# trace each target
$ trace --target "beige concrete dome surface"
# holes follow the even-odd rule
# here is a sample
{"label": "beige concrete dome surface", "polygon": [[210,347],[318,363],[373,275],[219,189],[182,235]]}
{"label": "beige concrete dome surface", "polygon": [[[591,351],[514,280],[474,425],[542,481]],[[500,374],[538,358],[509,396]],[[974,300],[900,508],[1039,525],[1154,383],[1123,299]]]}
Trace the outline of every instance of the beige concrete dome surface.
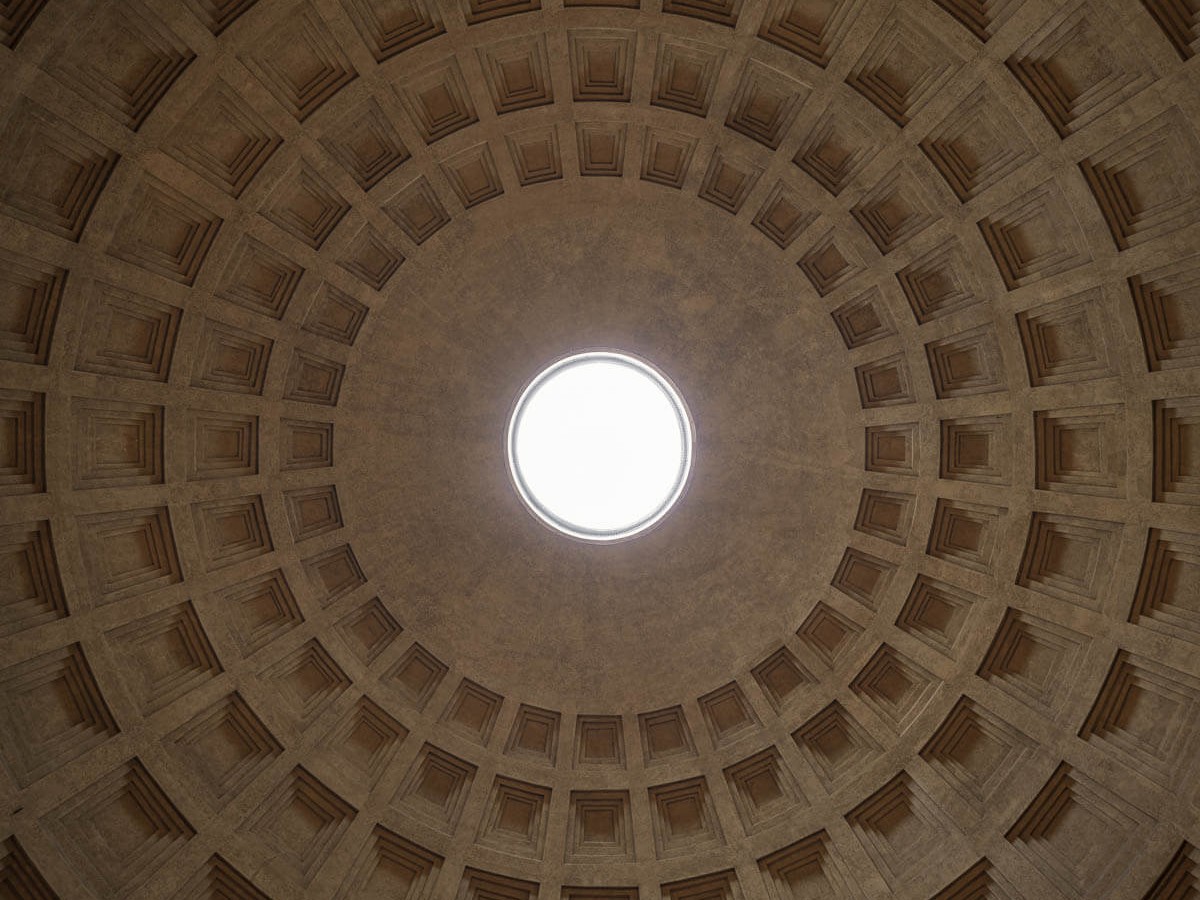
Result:
{"label": "beige concrete dome surface", "polygon": [[[4,900],[813,900],[1183,900],[1200,896],[1200,4],[1178,0],[0,0],[0,897]],[[555,534],[527,511],[506,470],[505,428],[521,390],[553,360],[598,347],[626,352],[656,365],[681,392],[695,423],[695,463],[680,502],[649,532],[606,546]]]}

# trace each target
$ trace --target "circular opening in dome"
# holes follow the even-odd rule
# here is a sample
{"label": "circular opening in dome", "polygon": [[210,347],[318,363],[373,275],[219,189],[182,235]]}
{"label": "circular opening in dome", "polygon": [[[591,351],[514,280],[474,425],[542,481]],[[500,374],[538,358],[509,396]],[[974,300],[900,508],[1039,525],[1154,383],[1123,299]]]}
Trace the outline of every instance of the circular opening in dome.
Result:
{"label": "circular opening in dome", "polygon": [[558,531],[579,539],[597,542],[619,541],[646,531],[660,521],[682,495],[692,464],[693,425],[681,396],[665,376],[647,362],[615,351],[591,351],[572,355],[547,366],[521,393],[509,422],[506,442],[508,467],[520,497],[541,521]]}

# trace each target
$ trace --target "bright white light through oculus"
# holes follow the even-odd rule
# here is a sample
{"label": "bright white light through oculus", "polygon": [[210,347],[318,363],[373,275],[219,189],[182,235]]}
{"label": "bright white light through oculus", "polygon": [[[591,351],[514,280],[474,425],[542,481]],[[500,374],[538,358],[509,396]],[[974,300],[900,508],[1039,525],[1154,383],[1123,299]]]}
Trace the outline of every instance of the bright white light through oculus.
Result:
{"label": "bright white light through oculus", "polygon": [[520,397],[508,426],[507,451],[509,468],[521,497],[536,515],[552,527],[571,536],[592,541],[615,541],[643,532],[659,521],[680,497],[691,467],[693,428],[682,399],[669,382],[651,366],[625,354],[608,351],[590,351],[559,360],[537,376]]}

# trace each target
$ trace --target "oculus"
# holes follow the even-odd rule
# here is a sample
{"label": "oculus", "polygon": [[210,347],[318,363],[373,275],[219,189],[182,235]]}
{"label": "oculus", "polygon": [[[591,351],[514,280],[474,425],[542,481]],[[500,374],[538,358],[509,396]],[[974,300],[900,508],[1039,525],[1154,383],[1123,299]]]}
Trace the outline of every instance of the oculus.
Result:
{"label": "oculus", "polygon": [[693,462],[694,427],[683,399],[668,379],[651,364],[627,354],[608,350],[595,350],[570,355],[544,368],[522,392],[511,415],[506,434],[507,465],[516,490],[530,511],[548,527],[582,541],[617,542],[645,532],[662,520],[683,493]]}

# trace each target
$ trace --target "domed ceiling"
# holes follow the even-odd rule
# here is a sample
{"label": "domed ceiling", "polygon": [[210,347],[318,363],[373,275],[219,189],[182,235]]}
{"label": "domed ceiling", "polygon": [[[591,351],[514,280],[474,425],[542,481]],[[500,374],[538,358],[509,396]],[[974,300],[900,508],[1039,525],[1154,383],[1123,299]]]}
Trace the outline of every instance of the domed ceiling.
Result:
{"label": "domed ceiling", "polygon": [[[789,900],[896,897],[948,900],[1183,900],[1200,894],[1200,5],[1185,0],[0,0],[0,780],[0,897],[273,900]],[[519,393],[551,361],[594,347],[626,350],[664,370],[696,421],[695,467],[682,500],[652,532],[608,546],[552,533],[526,511],[505,470],[504,429]]]}

